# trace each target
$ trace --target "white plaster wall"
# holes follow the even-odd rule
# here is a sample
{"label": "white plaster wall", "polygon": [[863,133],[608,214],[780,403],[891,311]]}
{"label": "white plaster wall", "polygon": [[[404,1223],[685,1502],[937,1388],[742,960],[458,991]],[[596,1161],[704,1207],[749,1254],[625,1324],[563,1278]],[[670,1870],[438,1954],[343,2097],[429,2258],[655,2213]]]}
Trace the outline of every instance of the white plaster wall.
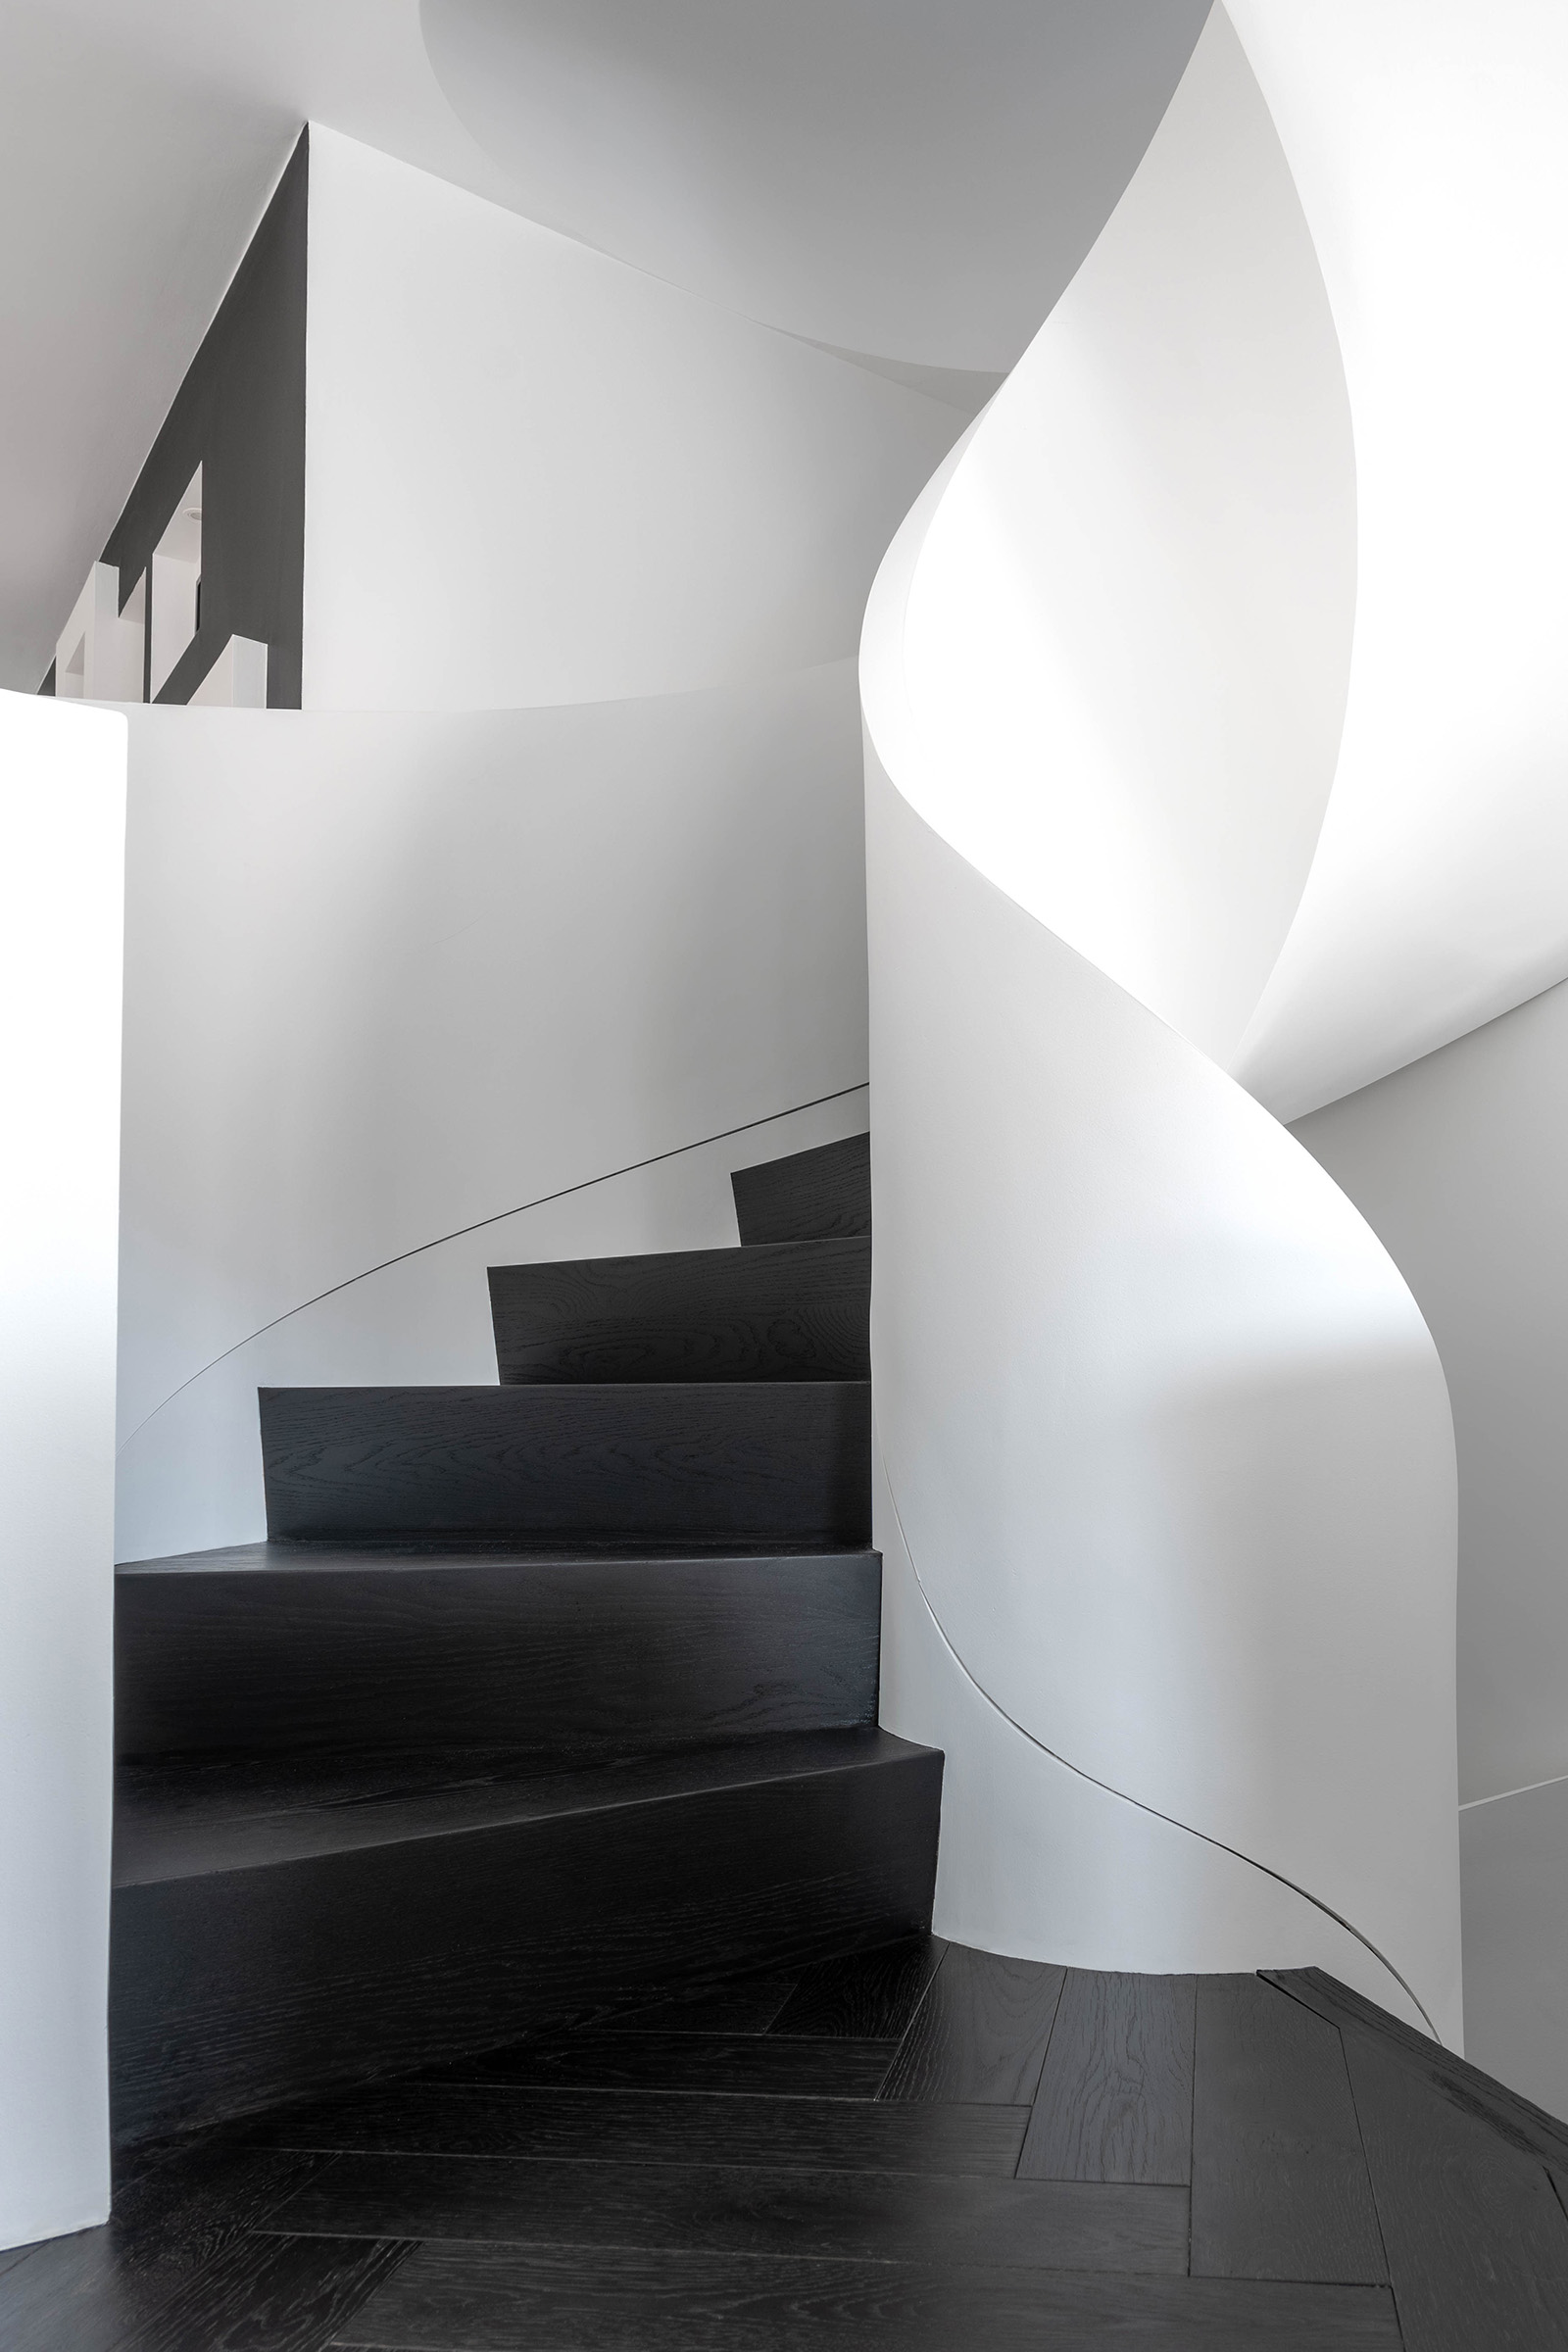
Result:
{"label": "white plaster wall", "polygon": [[114,1418],[125,724],[117,715],[0,693],[0,1086],[9,1136],[0,1159],[0,2248],[103,2221],[109,2206],[106,2018],[111,1828]]}
{"label": "white plaster wall", "polygon": [[1438,1353],[1399,1272],[1350,1202],[1229,1071],[1307,882],[1339,748],[1354,606],[1352,448],[1333,317],[1279,141],[1232,26],[1217,9],[1118,212],[1011,376],[911,513],[873,589],[860,655],[867,751],[875,1260],[872,1346],[884,1494],[878,1536],[910,1569],[887,1587],[891,1725],[949,1751],[938,1925],[988,1947],[1120,1968],[1248,1968],[1312,1957],[1453,2041],[1461,2033],[1453,1705],[1454,1490],[1451,1428]]}
{"label": "white plaster wall", "polygon": [[948,1751],[938,1927],[986,1947],[1097,1967],[1160,1971],[1321,1964],[1452,2043],[1460,2037],[1453,1714],[1452,1457],[1441,1369],[1408,1291],[1351,1205],[1284,1130],[1214,1065],[966,864],[873,769],[868,781],[874,1210],[873,1376],[886,1498],[876,1537],[913,1570],[888,1587],[883,1721]]}
{"label": "white plaster wall", "polygon": [[875,565],[914,494],[962,426],[947,405],[710,303],[320,126],[312,124],[304,700],[308,708],[494,708],[700,689],[851,655]]}
{"label": "white plaster wall", "polygon": [[1481,2064],[1556,2112],[1568,2112],[1568,1931],[1562,1860],[1568,1841],[1568,986],[1557,987],[1421,1059],[1298,1122],[1295,1132],[1371,1222],[1408,1280],[1438,1345],[1452,1400],[1459,1471],[1458,1711],[1468,2052]]}
{"label": "white plaster wall", "polygon": [[1440,1350],[1452,1402],[1460,1480],[1459,1673],[1458,1695],[1460,1797],[1465,1802],[1568,1774],[1568,986],[1558,987],[1399,1071],[1298,1121],[1293,1131],[1362,1210],[1409,1281]]}
{"label": "white plaster wall", "polygon": [[[863,857],[854,663],[842,662],[732,690],[552,710],[384,714],[140,709],[130,711],[119,1557],[135,1557],[251,1539],[263,1531],[254,1388],[261,1382],[493,1379],[483,1267],[498,1257],[678,1247],[734,1240],[726,1169],[864,1126],[865,1016]],[[593,1185],[569,1201],[435,1251],[427,1246],[568,1187]],[[841,1102],[694,1154],[683,1148],[835,1095]],[[675,1151],[662,1169],[608,1186],[592,1181]],[[413,1250],[424,1254],[367,1283],[356,1279]]]}
{"label": "white plaster wall", "polygon": [[1460,1813],[1467,2053],[1482,2067],[1555,2116],[1568,2119],[1568,1996],[1563,1956],[1568,1950],[1568,1782],[1557,1780],[1541,1787],[1472,1803]]}
{"label": "white plaster wall", "polygon": [[1354,418],[1359,544],[1355,637],[1340,762],[1311,878],[1235,1070],[1280,1118],[1295,1119],[1491,1019],[1568,975],[1568,817],[1567,571],[1561,552],[1568,535],[1568,308],[1554,296],[1568,270],[1568,9],[1546,0],[1227,0],[1281,138],[1327,282]]}

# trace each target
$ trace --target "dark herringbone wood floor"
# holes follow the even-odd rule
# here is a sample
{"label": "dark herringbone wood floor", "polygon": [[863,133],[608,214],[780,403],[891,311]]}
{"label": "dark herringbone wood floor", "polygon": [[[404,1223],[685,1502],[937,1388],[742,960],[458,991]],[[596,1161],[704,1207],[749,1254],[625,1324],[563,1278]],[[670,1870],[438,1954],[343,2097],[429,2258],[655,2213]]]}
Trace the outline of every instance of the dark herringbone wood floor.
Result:
{"label": "dark herringbone wood floor", "polygon": [[572,2030],[248,2124],[133,2153],[109,2227],[0,2259],[0,2342],[14,2352],[1071,2352],[1078,2346],[1171,2352],[1495,2352],[1568,2346],[1568,2132],[1320,1977],[1111,1977],[1001,1959],[924,1938],[786,1977],[744,1978],[658,2008],[597,2014]]}

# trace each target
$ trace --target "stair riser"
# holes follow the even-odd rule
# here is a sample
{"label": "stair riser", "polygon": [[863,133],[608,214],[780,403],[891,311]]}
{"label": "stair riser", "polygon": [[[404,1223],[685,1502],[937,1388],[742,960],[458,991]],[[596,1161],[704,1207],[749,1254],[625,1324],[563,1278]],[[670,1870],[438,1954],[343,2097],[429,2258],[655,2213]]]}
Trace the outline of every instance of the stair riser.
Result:
{"label": "stair riser", "polygon": [[269,1534],[273,1540],[452,1532],[689,1540],[750,1537],[858,1548],[869,1541],[869,1384],[801,1381],[636,1387],[263,1390],[260,1394]]}
{"label": "stair riser", "polygon": [[876,1709],[881,1568],[872,1553],[789,1559],[362,1566],[122,1573],[117,1579],[116,1735],[122,1757],[229,1748],[513,1746],[562,1758],[636,1752],[770,1733],[873,1723]]}
{"label": "stair riser", "polygon": [[728,1250],[491,1268],[489,1279],[500,1380],[504,1382],[690,1382],[808,1379],[862,1380],[869,1378],[870,1244],[866,1238]]}
{"label": "stair riser", "polygon": [[827,1146],[732,1173],[731,1183],[741,1243],[747,1246],[847,1236],[869,1236],[871,1229],[869,1135],[861,1134]]}
{"label": "stair riser", "polygon": [[900,1760],[445,1838],[426,1838],[277,1866],[122,1888],[114,1897],[110,2018],[118,2138],[131,2139],[259,2108],[321,2086],[486,2048],[629,1987],[655,1987],[755,1966],[791,1966],[928,1927],[933,1895],[942,1758],[922,1752]]}

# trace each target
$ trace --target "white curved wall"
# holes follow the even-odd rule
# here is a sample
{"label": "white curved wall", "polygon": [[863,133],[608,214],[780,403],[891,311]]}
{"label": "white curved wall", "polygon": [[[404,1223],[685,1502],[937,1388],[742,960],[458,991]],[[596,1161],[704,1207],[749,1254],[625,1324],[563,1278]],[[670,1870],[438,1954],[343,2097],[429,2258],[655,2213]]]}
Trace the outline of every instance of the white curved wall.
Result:
{"label": "white curved wall", "polygon": [[[127,903],[119,1557],[249,1540],[263,1531],[254,1388],[261,1381],[493,1379],[483,1270],[498,1248],[543,1256],[732,1240],[723,1173],[770,1151],[754,1136],[669,1166],[651,1187],[597,1189],[546,1221],[476,1236],[300,1317],[293,1310],[389,1260],[545,1196],[864,1083],[863,887],[854,666],[847,662],[727,692],[552,710],[453,714],[132,710]],[[863,1093],[776,1132],[780,1152],[865,1125]],[[205,1371],[282,1315],[282,1333]]]}
{"label": "white curved wall", "polygon": [[[877,1252],[872,1327],[878,1420],[895,1539],[918,1575],[890,1586],[890,1652],[950,1645],[950,1664],[890,1695],[892,1728],[947,1745],[952,1793],[938,1922],[992,1947],[1133,1968],[1231,1968],[1314,1959],[1457,2039],[1459,1984],[1453,1737],[1453,1468],[1444,1376],[1417,1308],[1383,1248],[1314,1162],[1225,1072],[1301,898],[1333,774],[1350,648],[1353,566],[1350,438],[1330,313],[1279,144],[1227,20],[1217,11],[1119,212],[1014,374],[914,511],[878,578],[864,633]],[[996,1768],[997,1725],[977,1731],[979,1693],[1012,1726],[1015,1773]],[[1090,1805],[1099,1868],[1066,1868]]]}
{"label": "white curved wall", "polygon": [[1359,577],[1354,649],[1342,753],[1320,849],[1289,941],[1251,1026],[1237,1075],[1282,1117],[1294,1118],[1445,1043],[1568,975],[1568,912],[1559,879],[1568,860],[1568,710],[1561,650],[1568,639],[1568,316],[1556,294],[1568,262],[1568,15],[1551,0],[1236,0],[1231,10],[1278,126],[1321,262],[1344,356],[1358,457]]}
{"label": "white curved wall", "polygon": [[0,1088],[9,1131],[0,1161],[0,2249],[103,2221],[110,2207],[106,2027],[112,1789],[114,1400],[125,724],[115,715],[4,693],[0,698]]}
{"label": "white curved wall", "polygon": [[1161,127],[1086,264],[975,431],[931,512],[904,587],[902,678],[909,732],[899,753],[899,786],[947,841],[1048,925],[1212,1055],[1228,1058],[1250,1017],[1299,903],[1331,784],[1344,710],[1355,594],[1354,465],[1344,380],[1322,280],[1276,136],[1227,20],[1215,14]]}
{"label": "white curved wall", "polygon": [[962,427],[951,407],[734,314],[318,125],[312,128],[310,181],[304,700],[308,708],[454,710],[560,703],[702,689],[851,656],[874,569],[911,498]]}

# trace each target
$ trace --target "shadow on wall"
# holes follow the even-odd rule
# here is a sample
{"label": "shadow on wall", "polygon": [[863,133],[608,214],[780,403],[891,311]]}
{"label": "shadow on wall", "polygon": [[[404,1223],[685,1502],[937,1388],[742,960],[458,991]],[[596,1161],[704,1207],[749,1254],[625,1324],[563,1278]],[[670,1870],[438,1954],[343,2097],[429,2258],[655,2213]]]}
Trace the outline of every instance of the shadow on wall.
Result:
{"label": "shadow on wall", "polygon": [[1467,2051],[1478,2064],[1556,2114],[1568,2113],[1568,1914],[1564,1908],[1568,1844],[1568,1584],[1563,1577],[1563,1535],[1568,1522],[1568,1365],[1562,1312],[1568,1296],[1568,985],[1559,985],[1410,1065],[1302,1119],[1293,1131],[1361,1209],[1407,1278],[1438,1344],[1452,1401],[1459,1468],[1458,1704]]}

